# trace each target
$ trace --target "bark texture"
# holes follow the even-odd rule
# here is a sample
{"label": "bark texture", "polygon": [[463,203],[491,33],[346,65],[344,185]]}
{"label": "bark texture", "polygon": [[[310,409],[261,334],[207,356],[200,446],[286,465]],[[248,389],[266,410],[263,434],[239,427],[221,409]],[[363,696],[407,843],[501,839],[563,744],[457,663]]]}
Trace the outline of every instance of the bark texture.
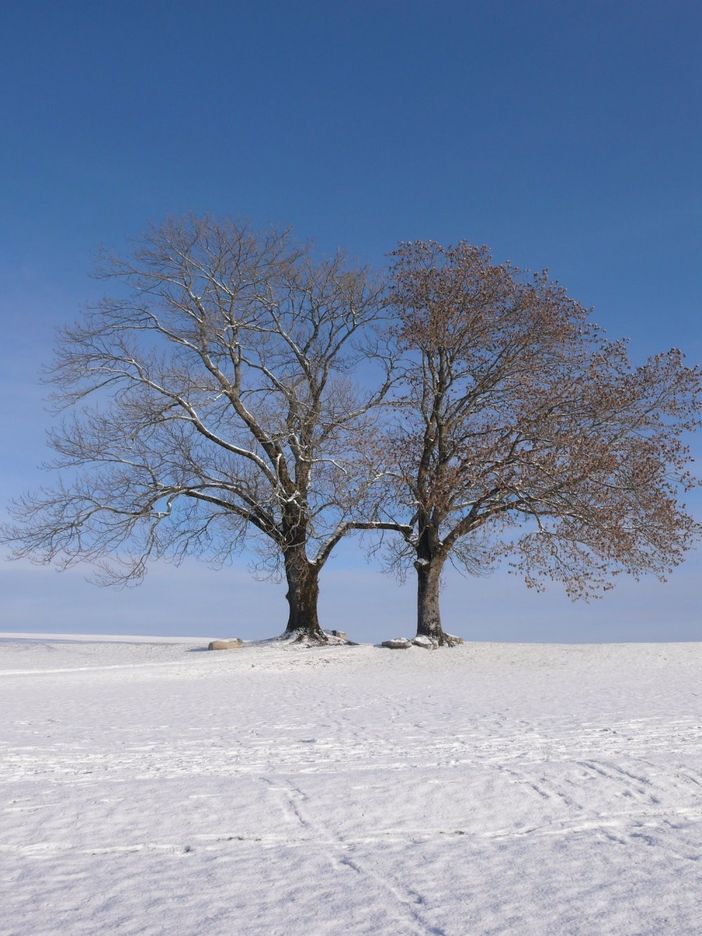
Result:
{"label": "bark texture", "polygon": [[441,548],[437,530],[429,526],[422,531],[417,544],[417,557],[414,564],[417,572],[417,636],[426,636],[440,646],[455,646],[461,640],[445,633],[442,627],[440,607],[440,593],[441,577],[447,553]]}
{"label": "bark texture", "polygon": [[316,565],[308,560],[303,549],[297,549],[285,555],[285,566],[288,589],[286,595],[289,607],[289,615],[285,633],[286,637],[299,636],[299,639],[309,639],[320,642],[326,642],[326,637],[320,626],[318,617],[319,571]]}
{"label": "bark texture", "polygon": [[439,590],[440,586],[441,564],[420,559],[415,562],[415,567],[417,571],[417,636],[426,636],[439,641],[443,634],[441,623]]}
{"label": "bark texture", "polygon": [[442,629],[440,606],[440,595],[441,577],[444,560],[435,560],[428,563],[420,561],[414,562],[417,573],[417,636],[424,636],[430,638],[437,646],[456,646],[463,643],[463,639],[447,633]]}

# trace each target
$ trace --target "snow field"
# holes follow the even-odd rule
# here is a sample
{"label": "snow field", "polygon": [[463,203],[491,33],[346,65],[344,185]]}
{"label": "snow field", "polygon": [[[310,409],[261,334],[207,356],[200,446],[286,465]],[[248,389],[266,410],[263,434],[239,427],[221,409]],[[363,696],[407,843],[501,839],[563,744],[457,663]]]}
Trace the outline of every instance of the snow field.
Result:
{"label": "snow field", "polygon": [[479,934],[696,934],[702,932],[702,644],[568,646],[469,644],[447,651],[390,651],[366,646],[313,649],[260,645],[219,653],[199,652],[192,643],[42,640],[0,642],[0,934],[58,934],[313,934]]}

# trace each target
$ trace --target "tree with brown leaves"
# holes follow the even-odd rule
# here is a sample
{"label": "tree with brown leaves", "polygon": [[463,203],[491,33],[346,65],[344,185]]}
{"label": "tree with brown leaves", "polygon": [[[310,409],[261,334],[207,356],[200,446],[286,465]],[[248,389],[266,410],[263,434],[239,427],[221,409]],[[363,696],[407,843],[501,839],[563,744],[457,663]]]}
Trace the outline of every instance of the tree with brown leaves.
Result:
{"label": "tree with brown leaves", "polygon": [[328,639],[318,621],[319,574],[335,545],[353,526],[374,527],[362,519],[370,481],[358,468],[370,414],[385,397],[391,378],[381,372],[376,385],[363,391],[350,376],[355,364],[375,353],[371,336],[361,348],[356,339],[374,325],[383,304],[383,291],[364,270],[349,268],[340,255],[321,263],[283,232],[258,235],[244,225],[205,218],[173,221],[151,231],[127,259],[107,259],[101,274],[116,291],[74,326],[63,330],[52,375],[59,404],[78,412],[52,434],[51,442],[67,480],[15,504],[16,525],[3,534],[20,556],[67,565],[85,560],[99,565],[106,581],[139,581],[150,559],[164,557],[176,561],[197,553],[217,562],[227,562],[253,532],[262,551],[264,567],[285,574],[289,607],[287,636],[321,642]]}
{"label": "tree with brown leaves", "polygon": [[494,264],[487,249],[461,243],[449,248],[430,241],[401,244],[393,254],[391,297],[404,356],[404,393],[396,411],[400,414],[386,444],[383,469],[393,486],[386,506],[404,536],[396,561],[413,561],[418,577],[418,632],[440,645],[455,642],[442,628],[439,605],[440,579],[447,560],[478,574],[489,569],[500,556],[512,555],[512,567],[534,588],[551,579],[562,583],[572,598],[592,596],[609,587],[617,573],[665,575],[680,562],[700,529],[678,498],[694,484],[685,434],[700,426],[701,370],[684,365],[682,353],[674,348],[632,368],[623,342],[611,342],[588,318],[587,311],[544,273],[528,276],[508,264]]}

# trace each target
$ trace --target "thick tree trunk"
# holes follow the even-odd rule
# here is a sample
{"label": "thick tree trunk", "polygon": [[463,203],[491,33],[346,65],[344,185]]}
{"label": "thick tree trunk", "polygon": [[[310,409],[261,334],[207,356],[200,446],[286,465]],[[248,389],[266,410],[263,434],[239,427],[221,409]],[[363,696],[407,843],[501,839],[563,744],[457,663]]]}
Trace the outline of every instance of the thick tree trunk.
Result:
{"label": "thick tree trunk", "polygon": [[417,636],[425,636],[442,643],[443,631],[441,624],[440,605],[440,578],[443,562],[419,557],[415,563],[415,567],[417,571]]}
{"label": "thick tree trunk", "polygon": [[417,636],[427,637],[439,646],[454,646],[462,642],[461,638],[445,633],[442,627],[440,609],[440,581],[445,557],[440,555],[427,556],[420,553],[426,550],[418,550],[418,557],[415,563],[418,578],[417,601]]}
{"label": "thick tree trunk", "polygon": [[295,549],[285,554],[285,566],[288,588],[286,596],[289,606],[289,617],[284,637],[296,637],[301,640],[308,639],[325,643],[327,639],[320,626],[318,618],[319,571],[315,565],[309,562],[303,549]]}

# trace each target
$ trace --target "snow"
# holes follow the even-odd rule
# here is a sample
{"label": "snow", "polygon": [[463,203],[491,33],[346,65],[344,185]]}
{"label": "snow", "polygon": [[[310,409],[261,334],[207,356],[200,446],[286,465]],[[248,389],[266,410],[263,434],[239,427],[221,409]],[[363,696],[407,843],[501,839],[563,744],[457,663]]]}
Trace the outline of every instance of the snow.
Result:
{"label": "snow", "polygon": [[6,638],[0,642],[0,881],[2,934],[267,934],[457,934],[657,934],[699,934],[702,905],[702,644],[570,645],[471,644],[429,653],[417,647],[400,653],[369,646],[306,647],[259,645],[220,653],[200,652],[207,641]]}

